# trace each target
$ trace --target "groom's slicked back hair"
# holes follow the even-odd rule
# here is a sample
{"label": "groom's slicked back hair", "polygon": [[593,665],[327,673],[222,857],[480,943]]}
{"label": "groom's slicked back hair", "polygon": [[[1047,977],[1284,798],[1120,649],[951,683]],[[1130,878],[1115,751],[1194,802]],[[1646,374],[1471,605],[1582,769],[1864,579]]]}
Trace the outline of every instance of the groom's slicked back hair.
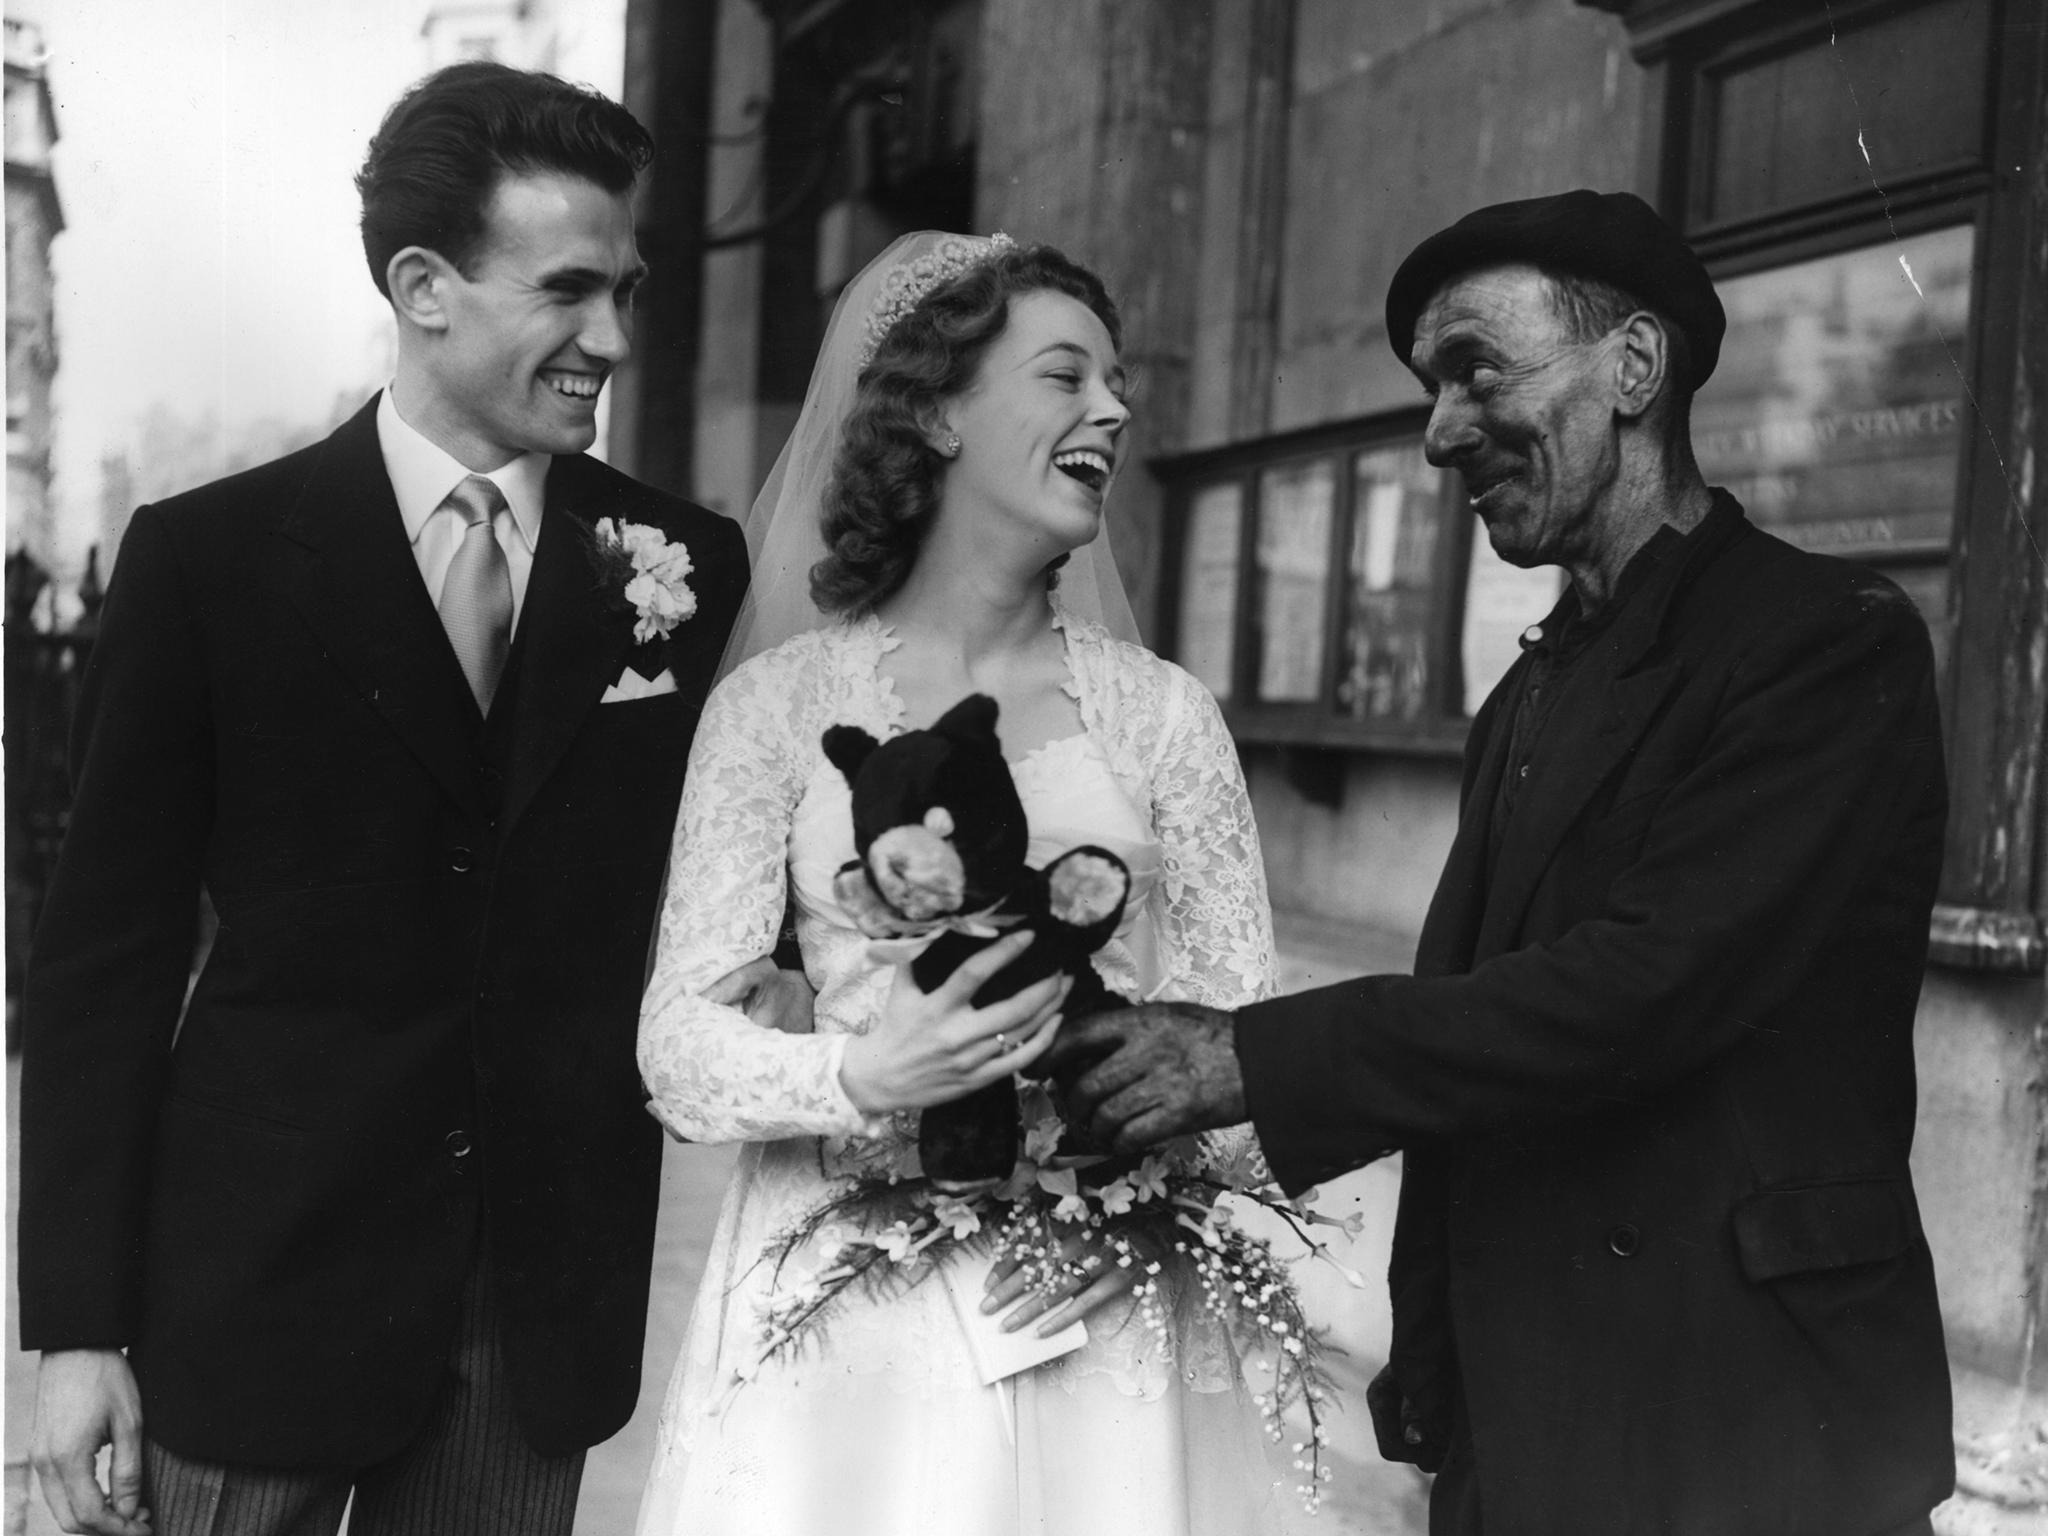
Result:
{"label": "groom's slicked back hair", "polygon": [[355,180],[362,204],[361,229],[366,258],[377,288],[388,296],[387,269],[396,253],[412,245],[434,250],[467,274],[484,230],[489,202],[500,176],[556,173],[586,179],[613,193],[627,192],[654,155],[651,136],[624,107],[595,91],[548,75],[488,62],[468,62],[445,67],[415,84],[388,109]]}

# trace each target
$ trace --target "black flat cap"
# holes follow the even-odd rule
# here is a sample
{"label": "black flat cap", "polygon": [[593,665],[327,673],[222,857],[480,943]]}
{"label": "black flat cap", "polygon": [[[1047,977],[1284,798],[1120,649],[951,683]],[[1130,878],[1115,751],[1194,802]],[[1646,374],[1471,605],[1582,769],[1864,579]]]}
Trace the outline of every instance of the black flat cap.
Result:
{"label": "black flat cap", "polygon": [[1611,283],[1666,317],[1684,333],[1690,346],[1693,388],[1705,382],[1715,368],[1727,320],[1706,268],[1673,228],[1640,198],[1628,193],[1600,193],[1583,189],[1550,196],[1499,204],[1477,210],[1420,243],[1397,269],[1386,299],[1386,321],[1390,344],[1404,365],[1411,357],[1416,320],[1433,295],[1449,280],[1481,267],[1504,262],[1522,262]]}

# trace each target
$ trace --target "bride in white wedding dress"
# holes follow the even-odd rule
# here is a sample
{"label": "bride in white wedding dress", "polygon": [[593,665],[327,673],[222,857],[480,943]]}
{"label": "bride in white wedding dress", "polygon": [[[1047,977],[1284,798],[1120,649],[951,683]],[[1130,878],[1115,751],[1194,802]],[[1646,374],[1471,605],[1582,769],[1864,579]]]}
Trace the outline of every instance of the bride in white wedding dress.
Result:
{"label": "bride in white wedding dress", "polygon": [[[1273,990],[1273,941],[1256,833],[1234,748],[1212,699],[1190,676],[1135,644],[1102,529],[1103,501],[1127,425],[1116,311],[1095,276],[1045,248],[927,234],[897,242],[842,297],[799,425],[763,499],[773,514],[757,541],[754,636],[791,637],[746,659],[711,696],[695,738],[641,1032],[640,1063],[659,1118],[690,1141],[744,1141],[662,1421],[639,1527],[644,1536],[1013,1536],[1244,1536],[1278,1521],[1259,1415],[1224,1327],[1190,1294],[1177,1295],[1164,1336],[1137,1317],[1127,1269],[1072,1284],[1059,1318],[1086,1312],[1087,1346],[993,1386],[981,1385],[943,1285],[929,1280],[881,1299],[850,1293],[817,1336],[732,1383],[758,1357],[769,1244],[859,1175],[917,1172],[917,1109],[1013,1074],[1043,1050],[1057,997],[1050,982],[978,1011],[950,984],[925,998],[879,961],[833,896],[833,875],[853,854],[847,785],[819,747],[826,726],[849,722],[882,739],[933,720],[970,691],[992,695],[1030,829],[1033,865],[1079,842],[1110,847],[1130,865],[1134,889],[1121,930],[1095,961],[1112,989],[1234,1007]],[[812,1034],[777,1033],[707,996],[718,981],[773,950],[788,897],[816,1006]],[[1182,1148],[1193,1163],[1255,1156],[1243,1127]],[[1168,1255],[1168,1296],[1192,1288]]]}

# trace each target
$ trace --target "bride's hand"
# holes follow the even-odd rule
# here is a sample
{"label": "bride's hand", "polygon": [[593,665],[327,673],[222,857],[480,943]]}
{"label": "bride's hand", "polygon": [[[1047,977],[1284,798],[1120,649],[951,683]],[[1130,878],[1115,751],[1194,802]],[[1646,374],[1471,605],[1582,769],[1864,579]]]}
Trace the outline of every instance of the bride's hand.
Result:
{"label": "bride's hand", "polygon": [[809,1034],[813,1029],[814,995],[804,972],[779,969],[772,957],[764,956],[749,962],[711,984],[703,994],[707,1000],[740,1008],[754,1024],[788,1033]]}
{"label": "bride's hand", "polygon": [[1051,1336],[1132,1289],[1144,1275],[1146,1265],[1163,1257],[1163,1245],[1149,1233],[1127,1232],[1124,1236],[1134,1255],[1128,1265],[1119,1265],[1117,1253],[1102,1235],[1084,1228],[1062,1239],[1058,1254],[1063,1264],[1080,1270],[1046,1291],[1032,1288],[1017,1256],[1006,1258],[991,1270],[981,1311],[995,1313],[1024,1297],[1003,1320],[1003,1331],[1014,1332],[1043,1317],[1036,1331],[1040,1337]]}
{"label": "bride's hand", "polygon": [[1003,1000],[978,1009],[970,1002],[980,987],[1029,946],[1031,934],[1020,931],[969,957],[930,994],[919,991],[907,964],[899,966],[886,1006],[872,1031],[848,1040],[840,1072],[842,1087],[862,1113],[871,1115],[949,1102],[1016,1073],[1038,1057],[1052,1041],[1071,979],[1058,972]]}

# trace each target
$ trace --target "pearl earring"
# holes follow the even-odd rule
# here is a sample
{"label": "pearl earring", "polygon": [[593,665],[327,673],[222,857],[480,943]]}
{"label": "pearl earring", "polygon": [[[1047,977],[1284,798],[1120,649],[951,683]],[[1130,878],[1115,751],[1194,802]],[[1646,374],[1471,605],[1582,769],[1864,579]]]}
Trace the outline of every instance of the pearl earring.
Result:
{"label": "pearl earring", "polygon": [[961,450],[962,441],[958,434],[949,434],[945,440],[942,450],[945,457],[952,458],[957,456]]}

